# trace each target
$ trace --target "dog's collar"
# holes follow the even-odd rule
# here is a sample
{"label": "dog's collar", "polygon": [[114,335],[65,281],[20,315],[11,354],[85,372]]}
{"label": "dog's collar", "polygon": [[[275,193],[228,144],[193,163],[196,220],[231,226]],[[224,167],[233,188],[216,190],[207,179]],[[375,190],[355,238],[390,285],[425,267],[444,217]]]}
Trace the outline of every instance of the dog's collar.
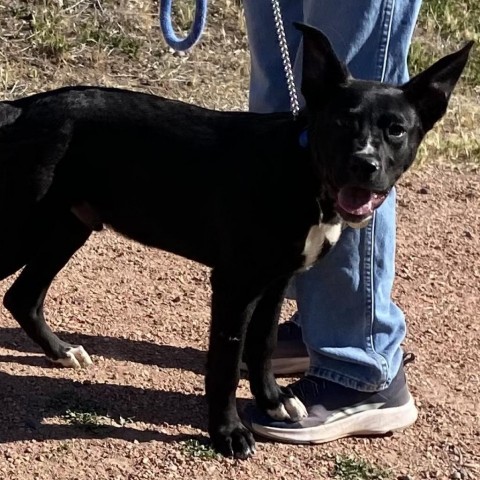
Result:
{"label": "dog's collar", "polygon": [[299,143],[302,148],[307,148],[308,144],[308,133],[306,129],[300,133],[299,139]]}

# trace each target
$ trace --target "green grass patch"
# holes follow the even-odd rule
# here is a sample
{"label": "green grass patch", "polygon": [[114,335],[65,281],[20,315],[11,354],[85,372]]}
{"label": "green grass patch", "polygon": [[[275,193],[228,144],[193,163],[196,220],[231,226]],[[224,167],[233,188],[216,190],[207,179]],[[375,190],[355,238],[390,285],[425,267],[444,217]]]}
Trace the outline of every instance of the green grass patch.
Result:
{"label": "green grass patch", "polygon": [[333,472],[333,477],[337,480],[392,480],[393,478],[392,473],[388,470],[376,466],[368,463],[364,460],[348,456],[339,455],[335,458],[335,462]]}
{"label": "green grass patch", "polygon": [[110,424],[110,420],[106,416],[98,415],[94,410],[80,409],[68,409],[63,416],[63,418],[68,424],[76,426],[80,426],[89,429],[94,429],[98,427]]}
{"label": "green grass patch", "polygon": [[197,457],[202,459],[209,460],[218,458],[217,452],[208,444],[200,441],[196,439],[190,439],[180,443],[181,445],[182,451],[185,456]]}

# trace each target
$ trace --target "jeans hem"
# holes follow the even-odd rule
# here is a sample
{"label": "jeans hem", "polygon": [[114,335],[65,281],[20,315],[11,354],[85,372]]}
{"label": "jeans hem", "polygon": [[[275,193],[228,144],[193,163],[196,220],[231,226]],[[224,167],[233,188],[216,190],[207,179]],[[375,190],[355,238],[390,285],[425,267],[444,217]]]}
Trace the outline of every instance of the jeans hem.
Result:
{"label": "jeans hem", "polygon": [[376,384],[369,383],[364,380],[352,377],[348,375],[323,368],[311,365],[307,371],[307,375],[318,377],[331,382],[337,383],[347,388],[350,388],[358,391],[369,392],[377,392],[388,388],[390,382],[384,381],[380,383]]}

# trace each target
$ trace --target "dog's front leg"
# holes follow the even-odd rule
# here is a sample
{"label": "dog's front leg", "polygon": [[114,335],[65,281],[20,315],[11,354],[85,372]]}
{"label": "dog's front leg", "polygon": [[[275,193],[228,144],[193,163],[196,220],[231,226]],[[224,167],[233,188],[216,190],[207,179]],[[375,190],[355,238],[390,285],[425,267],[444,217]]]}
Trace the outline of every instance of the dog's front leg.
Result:
{"label": "dog's front leg", "polygon": [[257,304],[248,327],[245,344],[244,355],[248,367],[250,386],[258,406],[276,420],[285,420],[298,421],[306,416],[307,412],[303,404],[286,388],[278,385],[272,372],[271,363],[271,357],[277,342],[278,323],[285,290],[288,284],[288,278],[277,280],[271,284]]}
{"label": "dog's front leg", "polygon": [[234,456],[238,458],[246,458],[254,453],[255,443],[252,435],[243,425],[238,415],[236,404],[236,391],[239,379],[239,367],[247,325],[262,290],[255,276],[242,274],[238,269],[232,269],[227,272],[221,272],[215,269],[212,273],[212,318],[207,365],[206,382],[206,390],[209,412],[209,432],[214,448],[225,456]]}

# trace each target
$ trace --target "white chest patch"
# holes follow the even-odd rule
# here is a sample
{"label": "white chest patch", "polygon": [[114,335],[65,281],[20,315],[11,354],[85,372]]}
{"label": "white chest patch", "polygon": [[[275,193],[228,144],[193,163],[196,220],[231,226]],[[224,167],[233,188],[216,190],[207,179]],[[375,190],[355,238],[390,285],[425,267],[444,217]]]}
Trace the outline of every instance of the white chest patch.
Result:
{"label": "white chest patch", "polygon": [[326,240],[333,246],[339,239],[342,229],[341,223],[335,224],[333,225],[320,223],[322,224],[312,226],[310,229],[306,239],[304,249],[302,253],[305,257],[304,268],[309,268],[317,259],[321,251]]}

